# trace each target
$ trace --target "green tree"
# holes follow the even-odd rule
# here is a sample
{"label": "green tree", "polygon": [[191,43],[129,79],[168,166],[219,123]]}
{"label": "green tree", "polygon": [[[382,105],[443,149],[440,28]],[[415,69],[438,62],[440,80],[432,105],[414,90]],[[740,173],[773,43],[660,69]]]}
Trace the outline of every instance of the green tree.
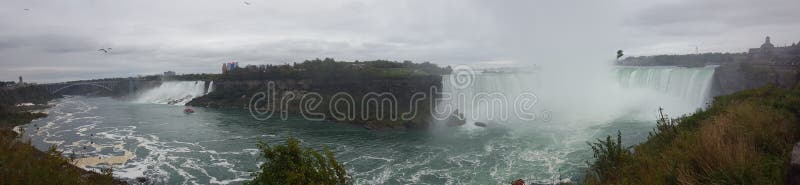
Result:
{"label": "green tree", "polygon": [[321,153],[309,148],[301,148],[297,139],[293,138],[289,138],[285,145],[276,145],[270,146],[265,143],[261,142],[257,145],[262,151],[262,155],[267,161],[260,166],[260,172],[254,172],[255,179],[244,184],[251,185],[339,185],[352,184],[343,166],[335,160],[332,152],[326,148]]}

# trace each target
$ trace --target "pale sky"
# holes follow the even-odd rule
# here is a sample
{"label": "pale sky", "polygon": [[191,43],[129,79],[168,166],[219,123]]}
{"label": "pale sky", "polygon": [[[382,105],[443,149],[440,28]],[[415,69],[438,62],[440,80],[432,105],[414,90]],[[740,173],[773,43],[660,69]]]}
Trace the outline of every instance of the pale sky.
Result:
{"label": "pale sky", "polygon": [[[561,63],[569,65],[600,61],[613,57],[617,49],[624,49],[628,55],[677,54],[694,53],[697,46],[701,52],[743,52],[762,43],[765,36],[771,36],[774,44],[781,46],[800,41],[800,0],[755,0],[743,1],[721,0],[603,0],[558,1],[554,0],[507,1],[455,0],[410,0],[376,1],[342,0],[308,1],[293,0],[289,1],[249,0],[250,6],[241,1],[179,0],[79,0],[57,1],[31,0],[0,0],[0,81],[12,81],[22,74],[28,81],[51,82],[93,78],[134,76],[140,74],[154,74],[169,70],[179,73],[219,73],[221,62],[237,61],[244,64],[281,64],[316,58],[331,57],[341,60],[396,60],[429,61],[443,65],[465,64],[486,65],[515,65]],[[114,48],[107,55],[99,48]]]}

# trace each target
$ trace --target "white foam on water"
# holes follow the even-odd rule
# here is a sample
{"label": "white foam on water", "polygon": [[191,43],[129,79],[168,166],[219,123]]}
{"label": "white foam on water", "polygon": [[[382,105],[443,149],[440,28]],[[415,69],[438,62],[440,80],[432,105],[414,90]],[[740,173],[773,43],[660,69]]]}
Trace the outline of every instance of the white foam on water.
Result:
{"label": "white foam on water", "polygon": [[[240,152],[232,151],[221,152],[208,149],[199,142],[187,142],[171,140],[169,141],[162,141],[157,135],[152,135],[138,136],[134,134],[128,137],[136,140],[136,147],[147,151],[148,155],[132,159],[126,166],[121,169],[118,175],[115,170],[115,175],[127,178],[146,177],[150,178],[160,183],[170,182],[170,176],[169,171],[174,171],[182,180],[182,184],[227,184],[239,182],[250,179],[250,172],[236,170],[237,166],[231,163],[223,156],[236,155],[246,155],[251,156],[257,154],[258,149],[246,149]],[[236,176],[228,179],[221,179],[206,171],[210,167],[224,167],[229,172]],[[178,154],[181,153],[193,153],[206,154],[212,160],[206,161],[203,159]],[[208,178],[207,182],[200,180],[200,176]]]}

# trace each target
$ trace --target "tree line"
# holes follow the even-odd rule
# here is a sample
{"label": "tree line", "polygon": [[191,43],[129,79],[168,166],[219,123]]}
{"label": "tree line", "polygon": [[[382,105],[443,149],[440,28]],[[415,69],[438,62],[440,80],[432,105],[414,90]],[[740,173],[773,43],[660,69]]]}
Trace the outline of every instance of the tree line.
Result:
{"label": "tree line", "polygon": [[318,58],[313,60],[306,60],[300,63],[274,65],[270,64],[260,65],[248,65],[244,67],[230,69],[222,75],[221,79],[226,80],[253,80],[276,79],[313,79],[318,80],[339,79],[387,79],[449,74],[452,70],[451,66],[441,67],[430,62],[416,63],[409,61],[400,62],[383,60],[367,61],[355,61],[351,62],[337,61],[332,58],[328,58],[320,59]]}

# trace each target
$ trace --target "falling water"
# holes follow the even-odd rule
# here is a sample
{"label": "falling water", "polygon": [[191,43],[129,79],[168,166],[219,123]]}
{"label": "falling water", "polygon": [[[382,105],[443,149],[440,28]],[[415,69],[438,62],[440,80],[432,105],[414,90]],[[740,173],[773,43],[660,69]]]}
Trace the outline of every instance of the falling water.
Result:
{"label": "falling water", "polygon": [[615,69],[618,81],[622,87],[631,89],[638,88],[649,89],[675,97],[678,97],[692,104],[696,107],[702,107],[709,99],[710,92],[712,85],[712,79],[714,72],[714,67],[693,68],[675,67],[619,67]]}
{"label": "falling water", "polygon": [[162,83],[160,86],[149,90],[140,95],[138,99],[134,102],[141,103],[170,104],[173,105],[184,105],[194,98],[204,95],[205,92],[210,92],[211,88],[211,84],[209,84],[209,90],[206,91],[205,86],[203,81],[168,81]]}
{"label": "falling water", "polygon": [[[674,113],[681,114],[690,113],[698,108],[702,108],[710,98],[710,93],[714,71],[714,67],[695,68],[675,67],[615,67],[609,76],[609,80],[597,80],[575,81],[579,83],[553,83],[536,73],[511,73],[507,74],[487,73],[478,73],[473,75],[468,86],[459,85],[455,76],[444,76],[443,81],[443,94],[451,94],[449,99],[440,100],[438,107],[450,106],[450,112],[456,110],[464,114],[468,121],[479,121],[492,120],[499,117],[508,116],[507,122],[514,122],[514,111],[519,111],[519,106],[514,104],[516,99],[523,94],[528,93],[535,94],[537,105],[541,110],[555,111],[557,117],[598,120],[610,120],[622,115],[629,115],[631,110],[635,111],[645,106],[649,109],[656,109],[660,106],[664,106]],[[505,102],[498,104],[491,101]],[[604,83],[599,85],[590,83]]]}

